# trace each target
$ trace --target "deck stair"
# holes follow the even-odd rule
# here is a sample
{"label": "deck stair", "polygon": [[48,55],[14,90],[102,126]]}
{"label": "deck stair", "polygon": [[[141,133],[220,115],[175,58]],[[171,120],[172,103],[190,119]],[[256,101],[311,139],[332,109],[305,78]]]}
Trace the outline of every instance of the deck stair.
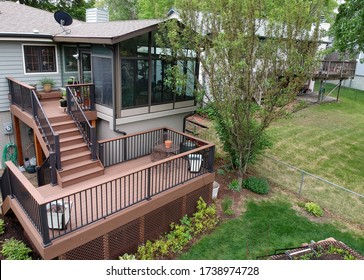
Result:
{"label": "deck stair", "polygon": [[[102,164],[99,160],[92,160],[91,156],[91,152],[84,140],[82,135],[76,125],[71,116],[66,113],[67,112],[60,111],[61,113],[55,115],[45,110],[51,125],[55,133],[59,134],[61,162],[62,168],[57,170],[58,184],[63,187],[71,186],[71,185],[95,178],[104,174],[104,168]],[[43,104],[47,106],[44,102],[59,102],[57,98],[53,100],[49,99],[47,101],[43,100]]]}

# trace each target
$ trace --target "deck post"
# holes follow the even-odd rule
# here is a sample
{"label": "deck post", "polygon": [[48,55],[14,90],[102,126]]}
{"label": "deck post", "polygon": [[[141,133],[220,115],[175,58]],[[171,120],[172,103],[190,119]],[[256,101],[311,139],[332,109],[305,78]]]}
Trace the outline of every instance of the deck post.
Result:
{"label": "deck post", "polygon": [[21,134],[20,127],[20,123],[19,118],[14,115],[13,114],[13,119],[15,135],[15,140],[18,151],[18,162],[20,166],[22,166],[24,165],[24,161],[22,145]]}
{"label": "deck post", "polygon": [[49,234],[49,230],[47,217],[47,213],[46,204],[44,204],[39,206],[40,214],[40,227],[43,243],[44,247],[46,247],[50,245],[51,243]]}
{"label": "deck post", "polygon": [[91,129],[90,133],[91,147],[91,156],[93,161],[97,160],[96,151],[97,147],[96,146],[96,131],[95,127],[92,126]]}
{"label": "deck post", "polygon": [[104,143],[99,143],[98,148],[98,155],[99,159],[104,166],[105,166],[104,157]]}
{"label": "deck post", "polygon": [[51,182],[52,186],[57,185],[57,181],[56,164],[56,154],[54,152],[50,152],[49,154],[50,166],[51,178]]}
{"label": "deck post", "polygon": [[60,147],[60,141],[59,136],[60,135],[56,134],[54,136],[54,151],[56,156],[55,161],[56,159],[56,163],[55,165],[58,170],[62,170],[61,160]]}
{"label": "deck post", "polygon": [[40,166],[43,164],[43,158],[42,149],[39,141],[35,132],[33,131],[34,142],[36,158],[36,161],[39,167]]}
{"label": "deck post", "polygon": [[147,200],[151,200],[151,168],[150,166],[147,170],[147,193],[146,198]]}
{"label": "deck post", "polygon": [[214,172],[214,168],[215,154],[215,146],[213,146],[209,148],[208,161],[208,169],[210,173],[213,173]]}

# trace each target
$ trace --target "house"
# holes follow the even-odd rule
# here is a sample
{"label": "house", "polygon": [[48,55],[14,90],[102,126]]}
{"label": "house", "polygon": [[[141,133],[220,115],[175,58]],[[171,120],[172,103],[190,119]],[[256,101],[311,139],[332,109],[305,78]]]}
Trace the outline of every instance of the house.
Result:
{"label": "house", "polygon": [[[157,43],[156,36],[161,20],[145,20],[105,22],[106,17],[93,14],[105,12],[97,9],[89,12],[90,22],[71,20],[61,13],[54,14],[12,2],[0,2],[0,96],[1,120],[5,126],[12,126],[13,132],[2,138],[1,149],[7,141],[15,140],[19,165],[26,165],[26,159],[34,155],[38,166],[37,170],[38,182],[37,186],[32,185],[12,161],[4,162],[4,172],[1,179],[2,213],[14,212],[37,251],[46,259],[112,259],[123,253],[135,251],[138,245],[150,239],[154,239],[169,229],[169,223],[178,221],[184,215],[193,213],[199,196],[211,203],[212,184],[214,180],[214,145],[186,134],[182,132],[184,118],[196,109],[193,90],[198,70],[198,61],[193,55],[188,61],[173,61],[164,59],[168,54]],[[178,87],[166,82],[168,70],[175,64],[186,72],[186,76],[185,87]],[[45,93],[39,81],[44,77],[52,78],[55,82],[52,93]],[[166,138],[173,141],[171,148],[164,147],[163,143]],[[60,98],[64,99],[67,107],[61,107]],[[95,18],[101,18],[102,22],[95,22]],[[72,76],[72,84],[67,83]]]}

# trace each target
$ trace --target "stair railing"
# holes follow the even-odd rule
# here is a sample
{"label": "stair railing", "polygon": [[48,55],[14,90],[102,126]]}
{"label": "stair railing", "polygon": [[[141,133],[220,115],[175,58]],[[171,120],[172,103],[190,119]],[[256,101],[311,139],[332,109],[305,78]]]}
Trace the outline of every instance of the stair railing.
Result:
{"label": "stair railing", "polygon": [[18,81],[15,78],[7,77],[9,85],[9,90],[12,104],[16,105],[22,109],[32,115],[47,145],[51,159],[51,183],[56,186],[57,182],[56,169],[61,170],[60,146],[59,135],[55,133],[48,119],[38,98],[34,87]]}
{"label": "stair railing", "polygon": [[83,85],[70,85],[66,86],[67,98],[67,110],[70,115],[76,124],[79,130],[83,137],[85,142],[88,146],[88,147],[91,152],[91,159],[96,161],[97,157],[96,152],[97,147],[96,142],[96,128],[90,124],[89,120],[86,116],[83,108],[88,109],[90,108],[85,108],[84,102],[84,98],[79,89],[82,87],[92,86],[92,84],[88,85],[81,84]]}

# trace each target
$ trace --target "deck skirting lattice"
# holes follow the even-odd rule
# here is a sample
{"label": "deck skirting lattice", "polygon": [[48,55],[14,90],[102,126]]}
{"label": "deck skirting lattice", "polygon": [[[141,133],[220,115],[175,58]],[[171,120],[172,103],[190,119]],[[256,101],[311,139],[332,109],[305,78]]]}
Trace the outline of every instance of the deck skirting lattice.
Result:
{"label": "deck skirting lattice", "polygon": [[162,234],[168,231],[172,222],[177,222],[185,215],[191,216],[196,210],[197,202],[200,196],[209,204],[212,202],[212,184],[208,184],[198,189],[160,207],[153,211],[148,213],[97,238],[62,255],[58,258],[65,260],[112,260],[117,258],[125,253],[135,253],[139,245],[143,244],[148,240],[155,240]]}

